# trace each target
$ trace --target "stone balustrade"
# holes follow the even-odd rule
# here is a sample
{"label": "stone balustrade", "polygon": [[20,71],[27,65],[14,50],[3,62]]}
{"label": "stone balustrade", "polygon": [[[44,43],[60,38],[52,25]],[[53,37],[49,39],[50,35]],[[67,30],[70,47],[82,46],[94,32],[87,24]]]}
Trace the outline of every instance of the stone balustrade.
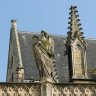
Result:
{"label": "stone balustrade", "polygon": [[[64,83],[66,84],[62,83],[58,83],[54,84],[56,83],[51,84],[51,83],[47,83],[46,82],[47,86],[43,86],[47,88],[42,88],[41,89],[42,85],[41,83],[0,83],[0,96],[42,96],[41,94],[41,90],[45,94],[44,96],[48,96],[46,94],[49,94],[45,92],[48,92],[50,91],[47,91],[50,85],[50,84],[52,85],[50,93],[51,92],[52,92],[50,96],[96,96],[96,83],[89,83],[91,84],[85,83],[80,83],[82,84],[77,83],[73,84],[74,83]],[[44,89],[46,91],[44,92]],[[49,84],[49,86],[47,85]]]}
{"label": "stone balustrade", "polygon": [[27,84],[23,83],[22,84],[20,83],[0,83],[0,96],[40,96],[40,84],[36,83],[25,83]]}

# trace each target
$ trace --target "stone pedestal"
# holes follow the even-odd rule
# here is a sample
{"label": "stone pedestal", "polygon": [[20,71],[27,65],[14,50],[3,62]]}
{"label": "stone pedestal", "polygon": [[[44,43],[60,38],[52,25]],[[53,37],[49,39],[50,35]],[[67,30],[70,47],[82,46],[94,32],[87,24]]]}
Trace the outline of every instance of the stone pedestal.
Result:
{"label": "stone pedestal", "polygon": [[40,81],[41,81],[41,83],[49,82],[52,83],[54,82],[52,78],[50,77],[42,77]]}
{"label": "stone pedestal", "polygon": [[50,78],[46,77],[43,77],[41,80],[41,96],[52,96],[52,84],[53,82],[51,78],[49,77]]}

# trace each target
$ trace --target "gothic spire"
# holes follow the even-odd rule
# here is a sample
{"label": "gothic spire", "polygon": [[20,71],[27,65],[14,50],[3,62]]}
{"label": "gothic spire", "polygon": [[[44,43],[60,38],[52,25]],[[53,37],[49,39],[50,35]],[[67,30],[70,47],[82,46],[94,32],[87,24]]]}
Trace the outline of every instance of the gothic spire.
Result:
{"label": "gothic spire", "polygon": [[80,19],[78,19],[79,15],[76,13],[78,12],[76,8],[78,7],[76,6],[71,6],[70,9],[70,14],[69,12],[70,15],[69,20],[70,18],[70,22],[67,23],[71,26],[68,27],[69,31],[67,34],[69,35],[67,36],[71,38],[69,39],[76,39],[74,38],[79,37],[79,39],[83,40],[84,39],[83,32],[81,32],[82,28],[80,26],[82,25],[78,22],[80,22]]}
{"label": "gothic spire", "polygon": [[[74,6],[71,6],[70,11],[71,9],[69,20],[70,18],[70,22],[67,24],[71,24],[70,25],[68,28],[69,30],[66,42],[65,43],[66,48],[65,55],[67,54],[68,58],[69,71],[69,75],[70,79],[69,77],[70,80],[74,79],[72,80],[78,79],[82,79],[87,78],[87,67],[86,54],[86,50],[87,44],[85,40],[84,39],[83,32],[81,31],[82,29],[80,26],[82,25],[78,22],[80,22],[80,19],[78,19],[79,15],[76,13],[78,12],[76,8],[78,7]],[[79,71],[78,69],[79,67]]]}

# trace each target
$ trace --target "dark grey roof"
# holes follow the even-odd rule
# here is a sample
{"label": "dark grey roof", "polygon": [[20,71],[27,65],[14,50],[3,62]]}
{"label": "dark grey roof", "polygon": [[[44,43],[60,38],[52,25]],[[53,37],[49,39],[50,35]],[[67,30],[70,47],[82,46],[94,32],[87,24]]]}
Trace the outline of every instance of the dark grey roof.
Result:
{"label": "dark grey roof", "polygon": [[[87,53],[86,51],[87,57],[87,66],[88,72],[92,69],[96,68],[96,40],[94,39],[95,40],[89,39],[86,40],[88,45],[87,46]],[[91,75],[93,74],[89,73],[89,78],[92,79],[96,79],[96,75]]]}
{"label": "dark grey roof", "polygon": [[87,56],[87,61],[89,69],[91,67],[96,67],[96,40],[87,40],[89,39],[86,40],[88,45],[87,46],[87,54],[86,52]]}
{"label": "dark grey roof", "polygon": [[21,53],[22,57],[22,61],[25,71],[25,79],[30,79],[30,77],[32,77],[36,80],[39,80],[39,74],[38,69],[37,69],[35,60],[33,52],[32,39],[32,35],[34,34],[30,33],[18,33],[20,42]]}
{"label": "dark grey roof", "polygon": [[[38,69],[37,69],[35,60],[33,52],[33,48],[32,44],[33,44],[32,40],[32,36],[35,34],[38,34],[36,33],[31,33],[27,32],[29,33],[25,32],[27,33],[22,32],[18,32],[19,36],[20,46],[21,50],[22,60],[25,70],[25,79],[30,79],[30,77],[33,77],[35,81],[36,80],[40,80],[39,73]],[[55,43],[55,53],[56,63],[56,67],[60,83],[61,82],[69,81],[67,80],[69,79],[68,76],[69,72],[68,71],[68,63],[67,56],[64,56],[64,51],[66,50],[65,46],[63,42],[64,39],[65,41],[66,37],[64,36],[60,36],[52,35],[53,39]],[[96,63],[95,65],[96,59],[96,50],[95,52],[96,46],[96,40],[87,40],[89,39],[86,40],[88,44],[87,51],[87,60],[88,68],[92,67],[96,67]],[[89,73],[89,78],[91,79],[92,77]]]}

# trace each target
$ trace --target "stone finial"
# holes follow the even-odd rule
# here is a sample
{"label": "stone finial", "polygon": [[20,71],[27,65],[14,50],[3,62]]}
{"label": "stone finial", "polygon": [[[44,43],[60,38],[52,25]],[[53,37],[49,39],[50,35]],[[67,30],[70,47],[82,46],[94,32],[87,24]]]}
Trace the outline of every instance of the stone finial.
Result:
{"label": "stone finial", "polygon": [[69,20],[71,21],[68,22],[69,26],[68,29],[70,30],[66,33],[68,34],[68,38],[69,40],[67,41],[72,40],[76,40],[74,39],[78,37],[82,42],[82,44],[83,42],[85,46],[86,45],[86,41],[85,43],[83,33],[81,30],[82,30],[80,21],[78,13],[77,6],[71,6],[70,9],[70,14],[69,12],[70,15]]}
{"label": "stone finial", "polygon": [[77,18],[80,16],[76,13],[78,12],[76,8],[78,7],[76,6],[71,6],[70,11],[72,12],[68,13],[72,16],[69,17],[70,21],[70,22],[67,23],[71,25],[67,28],[71,31],[67,33],[71,33],[71,36],[74,38],[76,34],[80,34],[80,31],[83,29],[79,26],[82,25],[78,22],[81,20]]}
{"label": "stone finial", "polygon": [[14,19],[12,20],[11,21],[12,27],[16,28],[16,24],[17,26],[16,21],[18,21]]}

